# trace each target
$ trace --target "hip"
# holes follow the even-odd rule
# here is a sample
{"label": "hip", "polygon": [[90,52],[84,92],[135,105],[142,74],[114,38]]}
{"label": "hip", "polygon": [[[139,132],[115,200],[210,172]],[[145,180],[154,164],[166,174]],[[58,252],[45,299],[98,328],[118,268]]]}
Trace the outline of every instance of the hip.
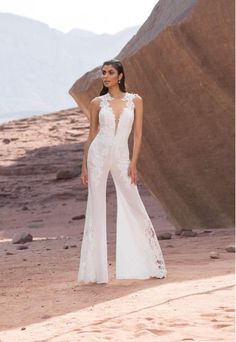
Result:
{"label": "hip", "polygon": [[124,142],[116,141],[115,139],[103,138],[96,136],[91,143],[88,150],[88,160],[90,160],[99,156],[99,158],[125,159],[129,159],[129,151],[128,142]]}

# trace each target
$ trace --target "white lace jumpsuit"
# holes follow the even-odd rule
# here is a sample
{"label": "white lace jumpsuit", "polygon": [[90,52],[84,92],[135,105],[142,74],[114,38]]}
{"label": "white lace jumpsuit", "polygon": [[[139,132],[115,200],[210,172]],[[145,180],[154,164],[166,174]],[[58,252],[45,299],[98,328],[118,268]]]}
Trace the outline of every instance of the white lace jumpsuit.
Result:
{"label": "white lace jumpsuit", "polygon": [[130,161],[129,155],[128,140],[133,124],[135,112],[135,106],[133,100],[136,94],[126,92],[122,100],[125,102],[117,123],[112,102],[114,98],[108,93],[98,97],[100,101],[99,120],[99,131],[89,147],[87,158],[88,180],[88,196],[84,229],[80,258],[78,277],[78,282],[87,282],[108,283],[108,277],[106,214],[106,187],[109,170],[110,171],[116,188],[117,200],[116,243],[116,279],[146,279],[152,277],[162,278],[166,276],[167,272],[161,249],[151,221],[147,213],[138,191],[137,185],[131,182],[131,177],[127,175]]}

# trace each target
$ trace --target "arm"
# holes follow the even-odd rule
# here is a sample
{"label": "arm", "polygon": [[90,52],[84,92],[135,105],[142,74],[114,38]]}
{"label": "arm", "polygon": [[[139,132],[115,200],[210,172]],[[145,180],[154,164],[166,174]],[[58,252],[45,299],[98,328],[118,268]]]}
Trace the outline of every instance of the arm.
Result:
{"label": "arm", "polygon": [[98,128],[98,121],[99,103],[99,99],[95,98],[90,102],[88,111],[90,122],[90,129],[88,138],[84,145],[84,149],[83,164],[82,164],[87,170],[87,160],[88,150],[91,143],[97,134]]}
{"label": "arm", "polygon": [[142,98],[138,95],[137,94],[135,99],[134,100],[135,106],[135,110],[134,129],[134,143],[132,156],[131,163],[134,165],[136,165],[138,160],[138,157],[140,152],[142,140],[142,132],[143,112],[143,102]]}
{"label": "arm", "polygon": [[133,151],[131,160],[128,171],[128,174],[131,178],[131,183],[133,183],[137,184],[138,177],[137,176],[137,165],[138,157],[140,152],[142,139],[142,132],[143,112],[143,102],[142,98],[138,95],[137,94],[135,100],[134,98],[135,108],[134,131],[134,140]]}

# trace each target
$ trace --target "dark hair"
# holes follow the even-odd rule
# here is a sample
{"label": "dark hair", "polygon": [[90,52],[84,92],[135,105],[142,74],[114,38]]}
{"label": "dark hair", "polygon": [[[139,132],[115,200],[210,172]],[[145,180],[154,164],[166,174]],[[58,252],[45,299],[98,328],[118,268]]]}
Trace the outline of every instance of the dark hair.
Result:
{"label": "dark hair", "polygon": [[[118,72],[118,76],[121,72],[123,75],[121,79],[119,84],[118,82],[119,87],[122,92],[126,92],[125,79],[124,69],[122,64],[119,60],[115,59],[110,59],[112,60],[108,60],[103,63],[102,67],[102,69],[104,65],[112,65]],[[106,94],[108,91],[108,87],[107,87],[103,85],[103,87],[101,91],[100,92],[100,96]]]}

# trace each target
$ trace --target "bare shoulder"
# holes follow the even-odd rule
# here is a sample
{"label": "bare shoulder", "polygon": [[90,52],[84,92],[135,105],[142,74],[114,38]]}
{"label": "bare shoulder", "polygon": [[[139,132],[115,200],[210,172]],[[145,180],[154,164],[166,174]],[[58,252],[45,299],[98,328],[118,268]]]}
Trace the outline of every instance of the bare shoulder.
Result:
{"label": "bare shoulder", "polygon": [[138,93],[133,93],[135,101],[137,98],[139,101],[143,99],[142,98]]}
{"label": "bare shoulder", "polygon": [[142,97],[137,93],[133,93],[132,96],[133,94],[133,100],[137,103],[139,103],[143,101]]}
{"label": "bare shoulder", "polygon": [[95,106],[100,104],[100,97],[98,96],[95,97],[89,102],[94,105],[95,105]]}
{"label": "bare shoulder", "polygon": [[98,110],[100,106],[100,101],[101,101],[98,95],[97,97],[95,97],[91,100],[89,106],[90,104],[90,109]]}
{"label": "bare shoulder", "polygon": [[135,93],[133,95],[133,102],[134,102],[136,107],[141,107],[143,104],[143,100],[141,96],[139,94]]}

